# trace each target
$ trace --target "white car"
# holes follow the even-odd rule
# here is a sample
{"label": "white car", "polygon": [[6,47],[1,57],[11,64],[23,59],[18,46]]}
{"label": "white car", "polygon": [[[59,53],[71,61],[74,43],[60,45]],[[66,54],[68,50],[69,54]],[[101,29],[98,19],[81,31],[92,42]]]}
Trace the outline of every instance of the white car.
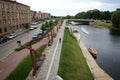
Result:
{"label": "white car", "polygon": [[35,28],[31,27],[28,29],[32,30]]}
{"label": "white car", "polygon": [[11,34],[7,36],[9,40],[10,39],[15,38],[17,36],[15,34]]}

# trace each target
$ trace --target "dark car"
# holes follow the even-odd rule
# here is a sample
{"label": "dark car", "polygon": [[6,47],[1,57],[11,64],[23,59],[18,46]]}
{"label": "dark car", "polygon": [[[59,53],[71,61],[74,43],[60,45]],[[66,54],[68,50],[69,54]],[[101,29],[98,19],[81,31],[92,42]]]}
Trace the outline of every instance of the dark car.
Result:
{"label": "dark car", "polygon": [[37,33],[34,33],[32,37],[32,39],[37,39],[41,36]]}
{"label": "dark car", "polygon": [[6,42],[7,42],[8,38],[7,36],[3,36],[5,37],[1,37],[0,40],[0,44]]}

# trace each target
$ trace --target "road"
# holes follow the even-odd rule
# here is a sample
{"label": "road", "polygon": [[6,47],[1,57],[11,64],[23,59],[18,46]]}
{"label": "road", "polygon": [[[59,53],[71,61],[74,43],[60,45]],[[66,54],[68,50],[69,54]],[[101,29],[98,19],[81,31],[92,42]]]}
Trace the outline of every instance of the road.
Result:
{"label": "road", "polygon": [[21,44],[23,44],[31,40],[32,38],[32,34],[39,31],[41,26],[41,24],[39,24],[34,26],[37,26],[37,29],[36,29],[29,31],[29,33],[26,32],[20,35],[15,38],[8,41],[2,44],[0,44],[0,60],[4,59],[5,58],[14,51],[15,48],[18,47],[17,41],[20,40],[21,40]]}

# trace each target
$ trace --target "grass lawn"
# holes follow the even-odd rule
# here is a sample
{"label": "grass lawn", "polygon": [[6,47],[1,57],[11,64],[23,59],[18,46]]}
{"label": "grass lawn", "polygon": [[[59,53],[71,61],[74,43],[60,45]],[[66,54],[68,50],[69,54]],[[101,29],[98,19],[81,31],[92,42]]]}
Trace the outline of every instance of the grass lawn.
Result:
{"label": "grass lawn", "polygon": [[91,73],[84,57],[81,51],[81,49],[80,49],[76,39],[71,35],[68,29],[65,29],[64,37],[63,41],[61,54],[59,67],[58,74],[60,76],[65,80],[93,80],[93,77]]}
{"label": "grass lawn", "polygon": [[[25,57],[18,65],[9,75],[5,80],[25,80],[27,77],[32,68],[32,64],[30,55],[29,55]],[[35,51],[37,51],[37,55],[39,55],[43,52],[46,47],[46,45],[44,45],[40,47]]]}
{"label": "grass lawn", "polygon": [[94,21],[92,25],[95,26],[105,27],[112,28],[112,23],[107,23],[99,21],[96,21],[95,23]]}

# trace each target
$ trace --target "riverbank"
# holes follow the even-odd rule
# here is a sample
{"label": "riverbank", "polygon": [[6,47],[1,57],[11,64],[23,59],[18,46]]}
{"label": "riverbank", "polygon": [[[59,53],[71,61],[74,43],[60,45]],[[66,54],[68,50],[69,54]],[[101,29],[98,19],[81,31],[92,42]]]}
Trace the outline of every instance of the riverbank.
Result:
{"label": "riverbank", "polygon": [[90,25],[98,27],[103,27],[112,28],[112,23],[110,21],[109,23],[100,21],[94,21],[96,22],[92,22]]}
{"label": "riverbank", "polygon": [[70,33],[68,29],[66,29],[65,32],[63,41],[61,54],[59,67],[58,74],[59,75],[65,80],[93,80],[93,76],[91,72],[90,71],[89,67],[88,66],[81,50],[79,46],[75,37]]}
{"label": "riverbank", "polygon": [[[112,77],[111,77],[105,72],[100,68],[96,62],[88,51],[88,50],[82,41],[80,39],[79,45],[86,60],[93,75],[95,80],[113,80]],[[80,37],[79,38],[80,34],[81,33],[74,33],[74,34],[78,41],[79,41]]]}

